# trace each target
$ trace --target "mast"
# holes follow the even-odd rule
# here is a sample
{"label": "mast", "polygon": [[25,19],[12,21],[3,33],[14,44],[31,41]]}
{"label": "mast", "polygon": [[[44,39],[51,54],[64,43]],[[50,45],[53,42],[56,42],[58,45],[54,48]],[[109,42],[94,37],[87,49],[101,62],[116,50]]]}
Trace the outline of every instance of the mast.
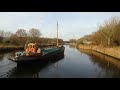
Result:
{"label": "mast", "polygon": [[58,46],[58,20],[57,22],[57,48]]}

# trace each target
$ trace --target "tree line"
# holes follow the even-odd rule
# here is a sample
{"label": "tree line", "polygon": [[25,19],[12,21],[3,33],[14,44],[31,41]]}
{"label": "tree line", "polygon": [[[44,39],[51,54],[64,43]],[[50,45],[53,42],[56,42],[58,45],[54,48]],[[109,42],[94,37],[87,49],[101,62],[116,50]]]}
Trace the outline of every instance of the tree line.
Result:
{"label": "tree line", "polygon": [[105,20],[103,24],[99,25],[98,26],[97,31],[92,33],[93,34],[87,35],[86,35],[83,37],[77,40],[77,44],[86,44],[82,41],[86,41],[84,40],[89,41],[90,41],[92,45],[98,45],[106,47],[120,46],[120,17],[114,16],[112,17],[111,17],[107,20]]}
{"label": "tree line", "polygon": [[[22,29],[18,29],[15,33],[9,32],[5,32],[4,30],[0,30],[0,44],[16,45],[24,45],[25,43],[29,43],[33,42],[31,43],[45,44],[56,44],[56,40],[58,40],[55,38],[45,38],[40,36],[42,35],[39,29],[31,28],[33,29],[31,29],[27,32],[26,30]],[[63,40],[62,39],[58,39],[59,40],[59,43],[63,43]]]}

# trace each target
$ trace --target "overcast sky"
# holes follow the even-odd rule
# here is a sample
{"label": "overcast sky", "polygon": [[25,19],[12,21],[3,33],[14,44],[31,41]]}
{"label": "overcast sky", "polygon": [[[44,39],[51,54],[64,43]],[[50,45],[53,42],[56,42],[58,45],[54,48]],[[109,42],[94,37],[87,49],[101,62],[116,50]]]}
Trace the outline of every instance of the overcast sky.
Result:
{"label": "overcast sky", "polygon": [[36,28],[40,30],[42,34],[42,37],[48,37],[55,38],[56,36],[56,32],[57,20],[59,24],[59,37],[65,40],[69,40],[69,39],[73,38],[77,39],[85,35],[91,34],[92,32],[96,31],[98,25],[104,22],[104,21],[112,16],[120,16],[120,12],[0,12],[0,30],[15,32],[19,29],[21,28],[27,30],[27,31],[32,28]]}

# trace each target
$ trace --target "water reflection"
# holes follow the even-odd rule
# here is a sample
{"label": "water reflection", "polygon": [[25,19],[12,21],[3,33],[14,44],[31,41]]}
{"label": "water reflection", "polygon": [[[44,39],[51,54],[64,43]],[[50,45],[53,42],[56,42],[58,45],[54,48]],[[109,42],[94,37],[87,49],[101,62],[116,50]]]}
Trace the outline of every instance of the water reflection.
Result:
{"label": "water reflection", "polygon": [[0,53],[0,62],[3,60],[4,56],[3,52],[1,55]]}
{"label": "water reflection", "polygon": [[0,59],[0,77],[3,78],[105,78],[103,77],[109,78],[113,77],[115,78],[120,77],[120,60],[118,60],[114,58],[98,53],[94,51],[87,50],[77,49],[73,46],[65,45],[65,50],[64,54],[66,55],[58,56],[60,57],[50,59],[49,62],[40,62],[36,64],[26,65],[28,66],[24,65],[17,64],[7,59],[7,55],[8,56],[13,53],[9,53],[1,54],[2,57]]}
{"label": "water reflection", "polygon": [[120,76],[120,60],[116,59],[111,57],[97,52],[90,50],[77,49],[82,53],[86,53],[85,54],[89,55],[89,57],[90,61],[94,63],[94,65],[97,65],[100,69],[101,67],[101,69],[97,76],[95,77],[109,77],[107,78],[112,77],[118,78],[117,77],[119,78]]}
{"label": "water reflection", "polygon": [[69,45],[68,44],[69,48],[75,48],[77,46],[70,44]]}
{"label": "water reflection", "polygon": [[61,60],[64,58],[64,54],[56,58],[49,60],[49,62],[43,62],[37,63],[26,65],[21,64],[17,64],[17,66],[13,68],[13,69],[9,71],[9,75],[6,76],[9,78],[41,78],[39,76],[39,72],[43,69],[48,67],[48,66]]}

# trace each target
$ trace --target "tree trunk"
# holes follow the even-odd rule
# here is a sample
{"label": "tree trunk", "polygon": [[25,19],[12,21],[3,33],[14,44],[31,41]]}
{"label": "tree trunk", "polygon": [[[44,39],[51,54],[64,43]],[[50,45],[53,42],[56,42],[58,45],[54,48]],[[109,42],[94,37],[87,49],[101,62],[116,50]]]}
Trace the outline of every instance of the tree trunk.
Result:
{"label": "tree trunk", "polygon": [[111,39],[109,37],[108,39],[108,47],[110,47],[110,43]]}

